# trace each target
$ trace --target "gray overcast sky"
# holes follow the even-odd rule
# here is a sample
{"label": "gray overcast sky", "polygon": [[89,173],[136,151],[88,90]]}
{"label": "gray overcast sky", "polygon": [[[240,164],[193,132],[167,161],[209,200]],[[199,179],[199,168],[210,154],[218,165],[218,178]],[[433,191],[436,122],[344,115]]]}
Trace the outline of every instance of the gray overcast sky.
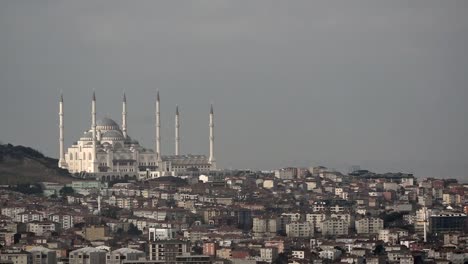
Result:
{"label": "gray overcast sky", "polygon": [[121,123],[121,92],[127,92],[129,112],[129,134],[148,147],[154,148],[154,101],[156,88],[161,91],[163,123],[163,153],[173,153],[173,115],[177,103],[181,110],[181,150],[185,153],[208,153],[208,119],[209,103],[214,102],[216,118],[216,155],[220,165],[226,168],[276,168],[289,165],[307,166],[320,164],[343,170],[354,164],[380,172],[391,171],[413,172],[419,177],[455,177],[467,180],[468,158],[468,32],[468,1],[434,0],[274,1],[223,0],[201,1],[19,1],[0,1],[0,141],[30,146],[56,158],[58,151],[58,91],[63,90],[65,101],[65,142],[68,146],[90,127],[90,99],[93,88],[97,92],[98,116],[108,116]]}

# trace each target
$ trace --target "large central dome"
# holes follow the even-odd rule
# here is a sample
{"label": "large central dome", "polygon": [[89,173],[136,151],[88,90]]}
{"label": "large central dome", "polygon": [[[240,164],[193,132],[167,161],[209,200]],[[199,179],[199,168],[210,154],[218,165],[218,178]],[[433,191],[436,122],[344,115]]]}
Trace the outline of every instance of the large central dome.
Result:
{"label": "large central dome", "polygon": [[106,131],[111,130],[115,130],[120,131],[120,128],[118,124],[113,120],[109,118],[105,117],[101,119],[100,119],[96,122],[97,128],[98,130],[102,130]]}

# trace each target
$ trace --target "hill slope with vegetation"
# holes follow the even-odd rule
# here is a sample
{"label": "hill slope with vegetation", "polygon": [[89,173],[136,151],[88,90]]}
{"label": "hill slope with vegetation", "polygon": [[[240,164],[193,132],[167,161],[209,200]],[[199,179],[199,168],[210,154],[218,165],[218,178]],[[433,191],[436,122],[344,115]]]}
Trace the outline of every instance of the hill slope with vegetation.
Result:
{"label": "hill slope with vegetation", "polygon": [[45,156],[38,151],[28,147],[20,146],[14,146],[10,144],[0,144],[0,184],[7,184],[11,185],[16,184],[20,184],[44,182],[70,183],[73,179],[67,170],[62,169],[58,167],[58,160]]}

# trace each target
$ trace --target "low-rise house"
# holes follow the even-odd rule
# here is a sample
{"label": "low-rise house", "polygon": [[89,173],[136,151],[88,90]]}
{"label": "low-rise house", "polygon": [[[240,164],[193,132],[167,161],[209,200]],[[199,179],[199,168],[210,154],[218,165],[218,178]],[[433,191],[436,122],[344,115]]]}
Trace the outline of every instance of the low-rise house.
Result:
{"label": "low-rise house", "polygon": [[134,249],[126,248],[121,248],[107,253],[106,256],[106,260],[107,258],[106,264],[121,264],[125,262],[132,261],[141,260],[145,260],[146,258],[146,254],[142,251]]}
{"label": "low-rise house", "polygon": [[41,236],[45,234],[45,233],[49,233],[57,231],[59,226],[57,223],[49,221],[33,221],[26,224],[27,231],[35,233],[36,236]]}
{"label": "low-rise house", "polygon": [[85,247],[70,252],[69,255],[69,264],[105,264],[106,262],[106,257],[107,251],[103,249],[91,247]]}
{"label": "low-rise house", "polygon": [[33,264],[32,259],[32,254],[26,251],[20,249],[14,248],[12,249],[4,249],[0,251],[0,261],[10,261],[14,264]]}
{"label": "low-rise house", "polygon": [[56,264],[57,262],[57,254],[55,250],[52,250],[41,246],[37,246],[32,248],[27,251],[30,252],[32,256],[32,264]]}

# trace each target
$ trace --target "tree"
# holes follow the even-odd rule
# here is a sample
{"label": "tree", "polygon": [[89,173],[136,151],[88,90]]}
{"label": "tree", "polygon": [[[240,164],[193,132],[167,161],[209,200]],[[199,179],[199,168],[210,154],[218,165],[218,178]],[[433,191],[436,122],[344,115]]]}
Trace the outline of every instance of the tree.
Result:
{"label": "tree", "polygon": [[105,217],[116,219],[119,218],[117,217],[118,213],[121,209],[117,207],[111,207],[111,206],[109,207],[101,210],[101,215]]}
{"label": "tree", "polygon": [[273,263],[278,264],[283,264],[288,263],[288,258],[286,254],[284,253],[279,253],[277,258],[273,261]]}
{"label": "tree", "polygon": [[116,235],[119,237],[120,237],[124,234],[124,230],[122,228],[118,228],[116,231]]}
{"label": "tree", "polygon": [[10,187],[11,190],[25,194],[31,195],[34,194],[41,194],[44,192],[39,184],[29,185],[31,184],[19,184],[15,187]]}
{"label": "tree", "polygon": [[84,228],[86,224],[82,222],[80,223],[78,223],[74,224],[74,228],[79,228],[80,229]]}
{"label": "tree", "polygon": [[195,254],[199,255],[202,255],[203,253],[203,247],[197,246],[197,245],[193,247],[192,246],[192,250]]}
{"label": "tree", "polygon": [[142,234],[142,230],[141,232],[132,222],[129,226],[129,228],[127,232],[128,235],[133,236],[138,236]]}
{"label": "tree", "polygon": [[373,252],[376,255],[383,255],[385,253],[385,249],[383,245],[381,244],[380,244],[376,246]]}
{"label": "tree", "polygon": [[61,196],[66,196],[74,194],[75,192],[73,188],[68,186],[64,186],[59,192]]}

